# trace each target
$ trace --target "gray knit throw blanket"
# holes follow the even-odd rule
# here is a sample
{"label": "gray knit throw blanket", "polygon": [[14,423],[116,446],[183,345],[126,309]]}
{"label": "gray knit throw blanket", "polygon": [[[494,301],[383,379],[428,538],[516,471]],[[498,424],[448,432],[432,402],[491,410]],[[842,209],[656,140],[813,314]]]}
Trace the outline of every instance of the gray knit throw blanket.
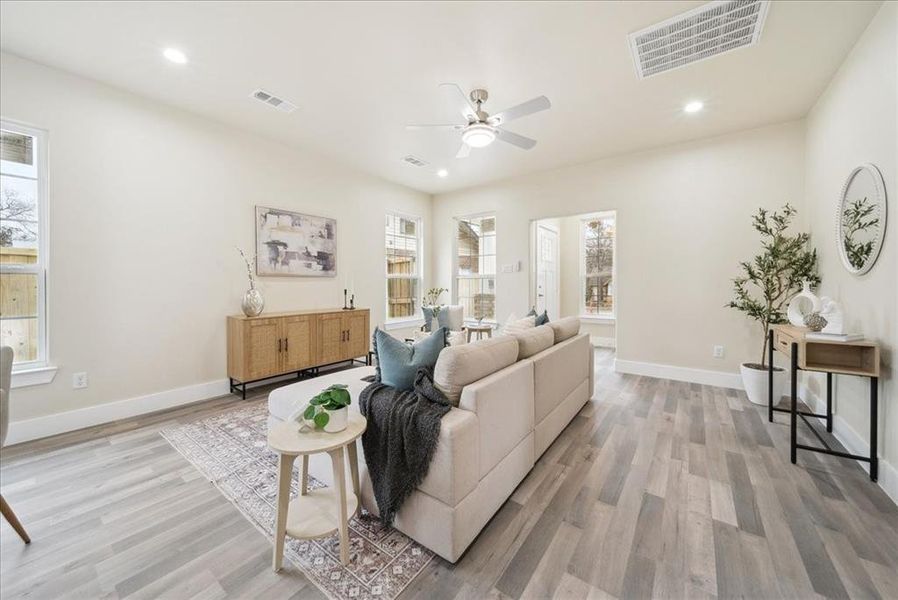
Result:
{"label": "gray knit throw blanket", "polygon": [[413,390],[402,391],[378,382],[371,383],[359,396],[360,413],[368,419],[367,428],[362,437],[364,455],[382,522],[389,526],[405,500],[425,478],[438,443],[441,419],[451,408],[444,394],[433,385],[433,370],[422,367],[417,370]]}

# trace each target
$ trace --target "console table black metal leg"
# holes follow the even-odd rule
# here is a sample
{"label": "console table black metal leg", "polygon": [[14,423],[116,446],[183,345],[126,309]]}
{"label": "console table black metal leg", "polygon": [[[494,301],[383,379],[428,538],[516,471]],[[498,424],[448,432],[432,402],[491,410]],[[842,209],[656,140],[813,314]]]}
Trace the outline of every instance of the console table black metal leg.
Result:
{"label": "console table black metal leg", "polygon": [[798,359],[798,344],[793,342],[791,345],[791,368],[790,372],[791,382],[791,410],[790,429],[791,463],[796,465],[797,459],[797,381]]}
{"label": "console table black metal leg", "polygon": [[774,419],[774,400],[773,396],[774,392],[774,368],[773,364],[774,354],[774,334],[772,329],[768,331],[768,420],[772,423]]}
{"label": "console table black metal leg", "polygon": [[826,377],[826,428],[827,432],[832,433],[832,425],[833,421],[832,412],[832,391],[833,375],[831,372],[827,372]]}
{"label": "console table black metal leg", "polygon": [[870,426],[870,479],[876,483],[878,476],[878,382],[878,377],[870,377],[870,403],[871,401],[870,412],[871,417]]}

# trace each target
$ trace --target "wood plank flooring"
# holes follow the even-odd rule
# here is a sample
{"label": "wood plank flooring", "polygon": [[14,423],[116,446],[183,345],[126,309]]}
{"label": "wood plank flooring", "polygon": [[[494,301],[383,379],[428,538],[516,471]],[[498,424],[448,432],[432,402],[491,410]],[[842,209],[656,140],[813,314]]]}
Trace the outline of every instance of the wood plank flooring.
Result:
{"label": "wood plank flooring", "polygon": [[[898,598],[898,508],[853,462],[800,451],[798,467],[789,464],[788,429],[781,414],[774,425],[738,391],[613,373],[611,351],[597,350],[596,393],[455,565],[436,558],[403,594],[403,598],[455,599],[476,598]],[[4,598],[324,598],[320,591],[290,564],[278,575],[270,571],[271,544],[157,433],[162,427],[204,418],[242,403],[233,396],[2,450],[2,491],[35,541],[27,548],[5,522],[0,527],[0,596]],[[271,387],[257,389],[250,401],[262,401]]]}

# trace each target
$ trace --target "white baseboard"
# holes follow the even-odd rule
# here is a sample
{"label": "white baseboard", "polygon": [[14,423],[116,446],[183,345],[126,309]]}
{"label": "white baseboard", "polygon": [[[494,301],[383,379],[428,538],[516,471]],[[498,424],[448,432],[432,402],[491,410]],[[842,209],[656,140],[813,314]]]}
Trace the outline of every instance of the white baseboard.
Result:
{"label": "white baseboard", "polygon": [[591,335],[590,338],[591,345],[595,347],[614,348],[616,347],[616,338],[612,337],[604,337]]}
{"label": "white baseboard", "polygon": [[188,404],[224,395],[229,392],[229,380],[221,379],[118,401],[106,403],[40,417],[10,422],[6,444],[10,445],[55,435]]}
{"label": "white baseboard", "polygon": [[[860,455],[869,455],[870,448],[869,443],[859,434],[839,415],[833,414],[833,435],[850,453]],[[898,505],[898,469],[887,461],[880,458],[879,465],[878,484],[894,502]],[[825,400],[818,397],[804,385],[800,385],[798,396],[816,413],[825,413],[826,409]],[[856,461],[865,472],[869,473],[869,463],[862,461]],[[818,420],[825,426],[825,422],[822,418]]]}
{"label": "white baseboard", "polygon": [[690,368],[652,363],[616,359],[614,364],[616,372],[668,379],[741,390],[744,389],[740,374],[725,372]]}

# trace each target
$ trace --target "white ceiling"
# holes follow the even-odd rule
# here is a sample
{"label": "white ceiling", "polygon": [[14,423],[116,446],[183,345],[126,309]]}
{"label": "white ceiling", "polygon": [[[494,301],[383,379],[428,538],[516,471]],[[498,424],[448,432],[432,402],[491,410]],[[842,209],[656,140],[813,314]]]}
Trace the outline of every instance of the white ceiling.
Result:
{"label": "white ceiling", "polygon": [[[0,2],[0,44],[3,50],[79,74],[320,153],[379,176],[434,194],[566,164],[803,117],[879,7],[880,2],[772,2],[760,44],[641,81],[637,79],[628,49],[626,34],[703,4],[699,2],[372,2],[348,3],[235,2]],[[485,87],[491,95],[485,109],[492,113],[542,94],[550,98],[553,108],[509,124],[508,129],[539,140],[530,152],[498,142],[462,160],[453,158],[460,144],[457,131],[406,131],[406,122],[444,122],[453,118],[437,88],[440,82],[456,82],[464,88]],[[298,111],[286,115],[249,98],[250,92],[261,87],[299,105]],[[191,62],[178,67],[161,58],[161,50],[169,45],[183,49]],[[704,99],[706,110],[687,116],[680,109],[690,99]],[[432,163],[424,168],[409,166],[399,159],[410,153]],[[445,180],[434,176],[440,166],[451,172]]]}

